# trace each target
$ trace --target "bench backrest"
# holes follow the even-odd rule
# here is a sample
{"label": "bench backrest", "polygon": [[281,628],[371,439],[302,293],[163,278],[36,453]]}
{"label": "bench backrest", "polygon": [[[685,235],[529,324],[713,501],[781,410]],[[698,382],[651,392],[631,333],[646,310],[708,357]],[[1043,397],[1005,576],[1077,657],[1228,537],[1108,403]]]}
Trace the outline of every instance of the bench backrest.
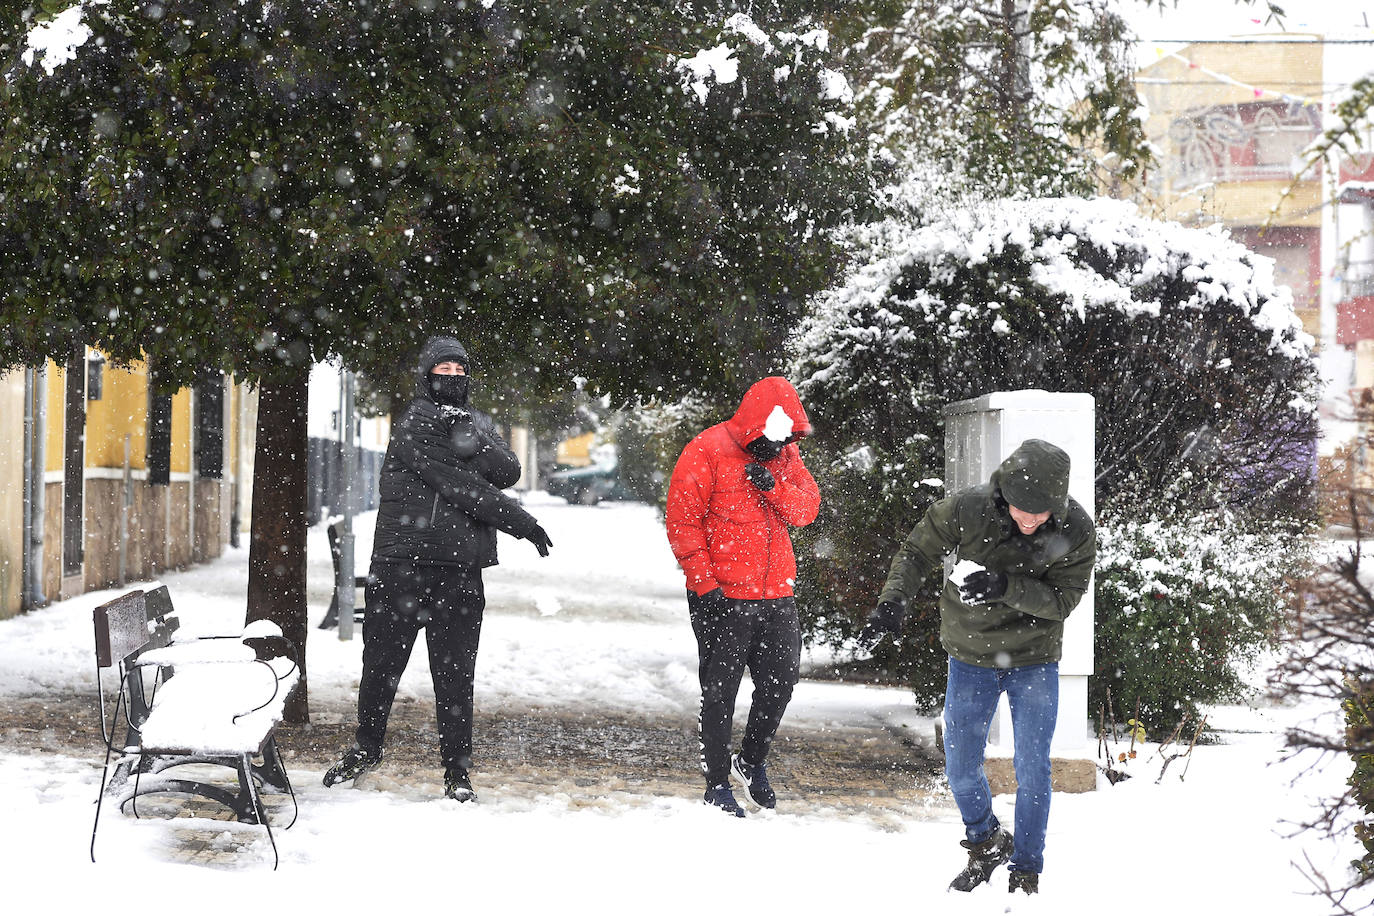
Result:
{"label": "bench backrest", "polygon": [[138,589],[94,608],[94,619],[97,665],[103,668],[126,662],[144,650],[164,647],[170,644],[179,624],[165,585],[146,593]]}
{"label": "bench backrest", "polygon": [[173,607],[168,587],[163,584],[145,594],[146,614],[150,632],[156,639],[163,640],[162,645],[169,643],[172,636],[179,627],[179,620]]}
{"label": "bench backrest", "polygon": [[118,663],[122,663],[148,646],[150,637],[147,619],[145,597],[143,591],[133,591],[96,607],[94,613],[95,640],[97,665],[102,668],[108,668]]}

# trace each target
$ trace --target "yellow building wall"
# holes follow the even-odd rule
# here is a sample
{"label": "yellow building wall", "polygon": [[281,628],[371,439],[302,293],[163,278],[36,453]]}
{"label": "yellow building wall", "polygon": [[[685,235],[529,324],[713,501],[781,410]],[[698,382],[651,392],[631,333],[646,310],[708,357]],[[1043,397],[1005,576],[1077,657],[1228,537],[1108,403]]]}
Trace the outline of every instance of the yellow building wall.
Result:
{"label": "yellow building wall", "polygon": [[101,400],[87,400],[86,467],[122,468],[124,460],[124,441],[126,434],[130,440],[130,468],[146,469],[147,419],[148,398],[146,364],[140,363],[116,369],[107,363],[104,369]]}
{"label": "yellow building wall", "polygon": [[170,462],[170,470],[174,473],[187,473],[190,469],[191,441],[190,432],[190,411],[191,389],[183,388],[174,395],[172,401],[172,416]]}
{"label": "yellow building wall", "polygon": [[[132,469],[146,469],[148,390],[147,366],[144,362],[118,368],[106,363],[104,370],[102,399],[87,402],[85,467],[122,468],[124,435],[130,434],[130,463]],[[64,444],[65,370],[63,366],[50,362],[48,366],[48,402],[46,468],[49,472],[63,469]],[[189,472],[191,450],[190,419],[191,389],[183,388],[172,397],[171,471],[183,473]]]}
{"label": "yellow building wall", "polygon": [[62,472],[64,465],[65,369],[55,362],[49,361],[47,368],[47,389],[46,438],[44,465],[47,472]]}
{"label": "yellow building wall", "polygon": [[[1321,189],[1318,181],[1303,181],[1294,185],[1288,196],[1284,196],[1290,181],[1271,181],[1219,182],[1194,193],[1176,197],[1168,201],[1164,211],[1165,218],[1187,223],[1195,220],[1201,211],[1211,218],[1235,226],[1262,226],[1270,223],[1274,225],[1319,228],[1321,219]],[[1279,207],[1277,215],[1272,212],[1275,206]]]}
{"label": "yellow building wall", "polygon": [[556,464],[572,467],[585,467],[591,464],[590,451],[596,440],[596,435],[593,431],[560,441],[556,447],[555,460]]}
{"label": "yellow building wall", "polygon": [[241,386],[231,381],[226,394],[227,415],[224,430],[224,472],[226,480],[236,471],[239,450],[239,438],[237,428],[242,395]]}
{"label": "yellow building wall", "polygon": [[22,369],[0,376],[0,429],[7,433],[0,436],[0,494],[4,494],[0,501],[0,618],[11,616],[20,609],[23,571],[23,463],[24,373]]}
{"label": "yellow building wall", "polygon": [[[1153,101],[1166,102],[1173,109],[1274,100],[1276,92],[1320,102],[1321,91],[1323,47],[1318,41],[1304,42],[1296,40],[1261,44],[1224,44],[1192,45],[1179,52],[1179,57],[1167,56],[1140,71],[1139,76],[1145,79],[1140,88]],[[1151,122],[1162,116],[1161,110],[1151,106]],[[1256,97],[1255,88],[1268,92]],[[1161,83],[1148,80],[1168,80]]]}

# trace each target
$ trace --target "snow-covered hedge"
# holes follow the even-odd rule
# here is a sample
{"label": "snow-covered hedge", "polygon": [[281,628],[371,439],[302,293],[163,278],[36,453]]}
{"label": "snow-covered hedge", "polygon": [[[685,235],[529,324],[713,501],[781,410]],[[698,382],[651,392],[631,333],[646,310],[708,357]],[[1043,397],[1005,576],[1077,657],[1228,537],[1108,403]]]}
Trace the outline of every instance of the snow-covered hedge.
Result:
{"label": "snow-covered hedge", "polygon": [[[858,266],[841,284],[817,297],[795,340],[793,374],[819,433],[806,451],[823,489],[822,517],[801,535],[805,562],[799,592],[810,636],[843,643],[873,604],[898,541],[944,491],[943,406],[993,391],[1029,388],[1090,393],[1096,398],[1097,507],[1105,516],[1124,493],[1146,494],[1132,502],[1152,517],[1150,496],[1186,510],[1225,505],[1237,519],[1305,519],[1311,512],[1318,377],[1308,338],[1293,311],[1290,291],[1275,281],[1272,260],[1254,254],[1223,234],[1148,219],[1129,203],[1111,200],[1043,199],[997,202],[960,208],[923,227],[889,221],[858,233]],[[943,656],[935,636],[937,617],[932,595],[914,601],[904,650],[890,658],[913,683],[919,697],[935,703],[943,690]]]}
{"label": "snow-covered hedge", "polygon": [[1293,579],[1311,563],[1303,540],[1285,529],[1244,520],[1228,512],[1186,513],[1161,518],[1118,504],[1099,520],[1096,583],[1095,676],[1090,679],[1090,708],[1097,711],[1110,697],[1118,722],[1136,714],[1154,736],[1166,732],[1185,714],[1196,714],[1198,706],[1240,700],[1248,689],[1243,673],[1278,636],[1285,604],[1293,599]]}

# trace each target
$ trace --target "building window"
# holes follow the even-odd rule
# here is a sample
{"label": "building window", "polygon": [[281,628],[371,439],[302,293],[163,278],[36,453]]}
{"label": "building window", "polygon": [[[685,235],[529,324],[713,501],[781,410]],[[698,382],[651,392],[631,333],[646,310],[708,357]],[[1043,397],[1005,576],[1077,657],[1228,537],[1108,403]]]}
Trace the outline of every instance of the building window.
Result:
{"label": "building window", "polygon": [[147,468],[149,484],[168,485],[170,481],[171,425],[172,415],[172,395],[158,392],[154,376],[150,371],[147,431]]}
{"label": "building window", "polygon": [[96,351],[92,351],[87,358],[86,365],[86,401],[100,401],[103,395],[103,371],[106,361],[102,354]]}
{"label": "building window", "polygon": [[65,432],[62,545],[62,576],[73,576],[81,573],[84,560],[84,483],[86,403],[85,385],[87,361],[83,347],[79,347],[65,363]]}

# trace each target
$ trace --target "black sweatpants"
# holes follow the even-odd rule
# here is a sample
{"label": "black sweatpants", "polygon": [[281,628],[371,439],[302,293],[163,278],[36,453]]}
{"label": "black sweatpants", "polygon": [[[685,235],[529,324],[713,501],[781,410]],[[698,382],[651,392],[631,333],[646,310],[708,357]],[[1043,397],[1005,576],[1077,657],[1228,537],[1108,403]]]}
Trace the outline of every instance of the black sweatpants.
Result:
{"label": "black sweatpants", "polygon": [[485,599],[480,569],[429,564],[373,563],[365,593],[366,609],[363,627],[363,667],[359,690],[356,742],[362,748],[380,752],[397,687],[421,628],[425,629],[436,704],[442,766],[471,768],[474,675]]}
{"label": "black sweatpants", "polygon": [[715,615],[703,614],[696,595],[688,593],[689,611],[699,650],[699,675],[702,693],[700,728],[702,752],[701,764],[708,788],[728,782],[733,712],[742,676],[747,665],[754,686],[752,702],[740,752],[746,763],[763,763],[799,676],[801,637],[795,599],[732,600],[728,611]]}

